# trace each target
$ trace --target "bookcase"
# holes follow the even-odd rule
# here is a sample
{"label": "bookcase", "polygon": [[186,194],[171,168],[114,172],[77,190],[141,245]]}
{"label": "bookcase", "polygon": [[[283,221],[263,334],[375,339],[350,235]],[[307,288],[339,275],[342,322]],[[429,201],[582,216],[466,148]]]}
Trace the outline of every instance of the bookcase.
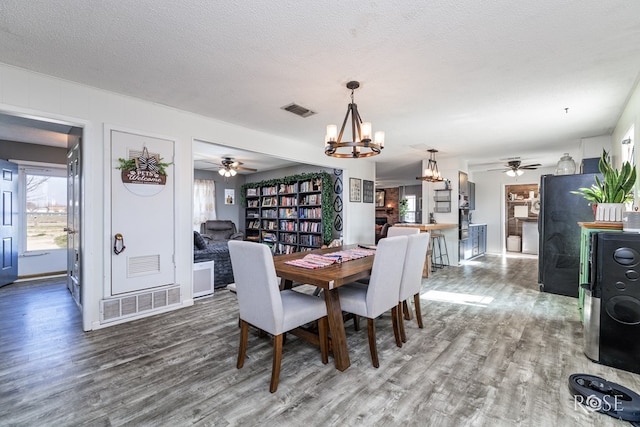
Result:
{"label": "bookcase", "polygon": [[320,248],[324,242],[323,210],[331,206],[331,199],[323,206],[323,177],[314,175],[309,177],[303,177],[297,180],[279,183],[272,181],[250,188],[246,188],[244,194],[246,206],[245,223],[245,236],[247,240],[255,241],[269,245],[274,254],[284,254]]}

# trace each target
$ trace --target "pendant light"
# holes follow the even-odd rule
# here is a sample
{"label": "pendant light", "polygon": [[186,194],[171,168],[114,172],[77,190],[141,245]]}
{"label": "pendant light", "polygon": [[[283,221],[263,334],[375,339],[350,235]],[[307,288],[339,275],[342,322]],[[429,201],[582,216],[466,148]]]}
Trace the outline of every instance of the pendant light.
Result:
{"label": "pendant light", "polygon": [[[381,131],[375,132],[375,138],[372,142],[372,127],[370,122],[363,122],[358,111],[357,105],[354,102],[354,90],[359,87],[359,82],[355,81],[351,81],[347,83],[346,87],[351,90],[351,102],[348,106],[346,114],[339,134],[337,134],[337,125],[328,125],[326,129],[325,144],[325,154],[329,156],[341,158],[353,158],[368,157],[380,154],[384,146],[384,132]],[[350,115],[352,141],[342,142],[344,131]],[[340,152],[337,150],[347,148],[346,152]]]}

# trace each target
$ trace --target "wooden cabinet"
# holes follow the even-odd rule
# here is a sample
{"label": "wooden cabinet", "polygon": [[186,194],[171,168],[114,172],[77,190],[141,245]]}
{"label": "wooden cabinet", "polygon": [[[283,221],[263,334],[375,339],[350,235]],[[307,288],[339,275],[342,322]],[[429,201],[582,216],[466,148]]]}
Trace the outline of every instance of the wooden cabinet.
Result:
{"label": "wooden cabinet", "polygon": [[246,239],[263,243],[269,245],[275,254],[284,254],[319,248],[323,245],[322,178],[312,178],[286,183],[271,185],[266,185],[255,188],[248,188],[245,195],[246,201],[245,228]]}
{"label": "wooden cabinet", "polygon": [[622,223],[614,222],[609,223],[603,222],[579,222],[578,224],[581,228],[579,279],[578,287],[579,291],[578,300],[578,306],[580,314],[580,320],[583,321],[584,295],[584,291],[580,285],[590,283],[590,265],[589,260],[591,249],[591,234],[599,232],[622,232]]}

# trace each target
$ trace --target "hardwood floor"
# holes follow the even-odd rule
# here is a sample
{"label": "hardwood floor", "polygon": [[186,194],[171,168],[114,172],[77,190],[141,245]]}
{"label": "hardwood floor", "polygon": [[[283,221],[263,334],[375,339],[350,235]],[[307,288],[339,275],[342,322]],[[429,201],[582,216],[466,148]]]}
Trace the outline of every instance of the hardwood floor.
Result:
{"label": "hardwood floor", "polygon": [[289,335],[285,345],[278,392],[270,394],[271,340],[250,332],[246,362],[241,370],[235,368],[239,335],[236,298],[226,290],[217,290],[214,297],[198,300],[193,307],[92,332],[82,332],[80,316],[62,280],[18,283],[0,288],[0,426],[79,425],[104,426],[136,425],[153,426],[215,425],[308,426],[382,425],[437,426],[547,426],[624,425],[620,421],[576,407],[567,387],[569,374],[582,372],[600,376],[640,392],[640,375],[589,362],[582,352],[582,334],[576,299],[538,292],[536,260],[486,256],[467,265],[439,270],[423,282],[421,303],[425,328],[418,330],[415,319],[405,323],[408,342],[397,349],[388,313],[376,322],[380,369],[371,367],[366,329],[355,332],[350,321],[346,326],[351,365],[344,373],[336,370],[332,362],[323,366],[318,349]]}

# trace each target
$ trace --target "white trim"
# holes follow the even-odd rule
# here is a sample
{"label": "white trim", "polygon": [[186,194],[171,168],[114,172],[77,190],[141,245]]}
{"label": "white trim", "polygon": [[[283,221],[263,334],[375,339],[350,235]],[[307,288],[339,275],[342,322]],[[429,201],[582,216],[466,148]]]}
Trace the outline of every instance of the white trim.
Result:
{"label": "white trim", "polygon": [[66,163],[48,163],[44,162],[30,161],[15,159],[9,159],[9,161],[17,164],[22,167],[28,168],[29,167],[44,169],[48,168],[66,170]]}

